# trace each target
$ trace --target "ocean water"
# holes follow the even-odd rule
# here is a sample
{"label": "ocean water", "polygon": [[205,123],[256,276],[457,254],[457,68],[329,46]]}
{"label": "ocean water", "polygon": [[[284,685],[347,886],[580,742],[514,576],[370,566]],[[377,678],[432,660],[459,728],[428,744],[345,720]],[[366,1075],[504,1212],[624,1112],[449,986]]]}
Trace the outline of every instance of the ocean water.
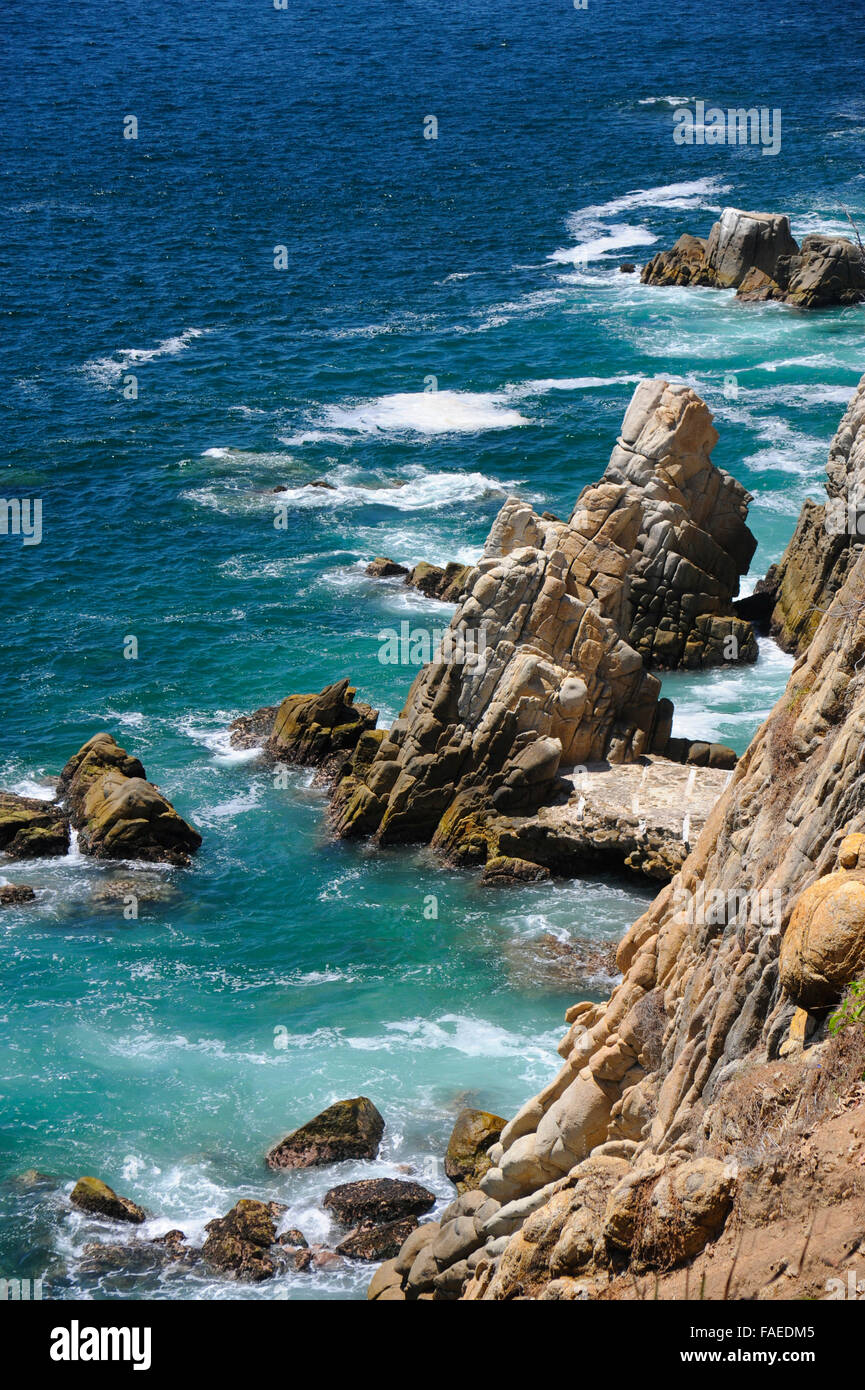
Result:
{"label": "ocean water", "polygon": [[[0,786],[45,794],[68,756],[100,728],[116,735],[206,839],[192,871],[145,871],[158,893],[132,922],[93,901],[100,884],[144,871],[68,859],[2,867],[3,875],[39,889],[35,906],[4,910],[0,930],[0,1277],[45,1277],[47,1297],[362,1298],[370,1268],[346,1263],[246,1290],[200,1277],[86,1276],[77,1261],[98,1228],[70,1213],[64,1196],[81,1173],[97,1174],[153,1212],[152,1232],[179,1226],[193,1237],[241,1196],[277,1197],[312,1241],[335,1238],[319,1199],[334,1181],[410,1171],[449,1200],[441,1159],[455,1113],[468,1102],[509,1114],[555,1071],[564,1010],[574,997],[533,963],[538,937],[615,941],[652,896],[641,883],[594,879],[504,890],[481,889],[476,875],[445,872],[425,852],[329,843],[322,826],[322,794],[302,772],[281,788],[254,758],[230,752],[225,729],[235,715],[347,674],[388,722],[400,708],[415,671],[378,660],[385,630],[443,626],[451,610],[363,574],[368,558],[472,560],[507,493],[565,515],[581,487],[602,472],[635,382],[656,373],[693,383],[716,413],[718,461],[749,487],[758,550],[745,592],[783,550],[804,497],[820,495],[828,443],[863,367],[863,307],[804,316],[774,305],[739,306],[727,292],[643,288],[618,263],[642,260],[686,230],[704,234],[724,204],[788,211],[795,232],[846,229],[845,207],[865,222],[863,57],[848,41],[849,6],[755,8],[738,0],[695,17],[662,4],[589,0],[589,5],[355,0],[349,5],[83,3],[51,11],[26,0],[3,8],[0,397],[5,408],[2,496],[43,499],[42,544],[0,536],[5,598]],[[742,750],[784,686],[791,661],[765,640],[757,667],[665,678],[681,734],[719,738]],[[388,1124],[381,1159],[316,1173],[271,1175],[262,1162],[268,1144],[336,1098],[364,1093],[377,1102]],[[782,149],[675,146],[671,111],[693,100],[782,109]]]}

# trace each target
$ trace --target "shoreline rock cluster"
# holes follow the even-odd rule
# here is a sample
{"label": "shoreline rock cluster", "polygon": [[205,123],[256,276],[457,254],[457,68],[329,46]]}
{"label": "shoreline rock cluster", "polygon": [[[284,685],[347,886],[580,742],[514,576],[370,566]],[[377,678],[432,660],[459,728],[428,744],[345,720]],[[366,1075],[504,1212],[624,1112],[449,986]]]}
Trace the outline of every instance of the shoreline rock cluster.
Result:
{"label": "shoreline rock cluster", "polygon": [[76,832],[80,851],[101,859],[150,861],[186,866],[202,843],[200,833],[182,819],[154,784],[148,782],[141,762],[128,754],[108,733],[96,734],[63,767],[52,802],[0,791],[0,852],[13,859],[63,856],[70,852],[72,832]]}
{"label": "shoreline rock cluster", "polygon": [[383,556],[377,556],[367,566],[365,572],[367,576],[375,578],[402,578],[406,586],[416,589],[426,597],[439,599],[445,602],[460,603],[465,595],[466,585],[473,566],[450,562],[442,567],[423,561],[410,568]]}
{"label": "shoreline rock cluster", "polygon": [[[582,814],[567,769],[603,762],[618,766],[655,756],[673,764],[731,769],[736,754],[720,745],[672,738],[673,708],[655,671],[755,661],[758,648],[752,624],[735,609],[740,574],[747,571],[756,543],[746,523],[749,494],[709,457],[718,437],[706,405],[691,389],[659,380],[640,383],[601,481],[584,489],[567,523],[509,497],[492,527],[482,560],[459,580],[466,588],[436,659],[419,671],[400,716],[390,730],[377,729],[377,711],[356,702],[347,678],[315,694],[295,695],[234,722],[231,742],[240,747],[259,746],[271,761],[312,765],[331,789],[329,822],[338,837],[373,837],[378,843],[427,842],[450,862],[466,864],[522,854],[496,848],[514,819],[574,799],[573,824]],[[680,863],[675,834],[663,853],[658,834],[646,855],[636,851],[632,829],[642,836],[640,816],[627,833],[626,867],[661,877]],[[603,840],[606,860],[615,849],[614,815],[582,837],[569,834],[571,866],[587,867]],[[564,872],[569,856],[561,853],[557,865]],[[381,558],[373,564],[387,571],[392,563]]]}
{"label": "shoreline rock cluster", "polygon": [[[176,1228],[158,1237],[136,1237],[129,1241],[88,1241],[81,1252],[82,1273],[96,1274],[165,1269],[174,1265],[236,1281],[258,1283],[283,1273],[303,1273],[344,1259],[372,1263],[395,1257],[436,1202],[435,1194],[414,1180],[372,1177],[337,1184],[324,1195],[322,1207],[342,1229],[334,1248],[311,1245],[299,1229],[284,1225],[290,1206],[280,1201],[242,1198],[223,1216],[208,1221],[201,1247],[190,1244],[184,1232]],[[267,1166],[279,1170],[329,1166],[351,1160],[376,1159],[385,1127],[384,1119],[368,1097],[338,1101],[291,1133],[267,1154]],[[484,1111],[463,1111],[453,1129],[445,1169],[460,1190],[467,1190],[488,1167],[485,1151],[501,1131],[505,1121]],[[77,1180],[69,1196],[70,1205],[92,1221],[139,1227],[149,1219],[145,1209],[117,1193],[102,1180],[88,1175]]]}
{"label": "shoreline rock cluster", "polygon": [[644,265],[640,282],[650,285],[699,285],[717,288],[735,288],[737,299],[750,302],[776,300],[804,309],[810,309],[859,303],[865,300],[865,249],[847,238],[812,234],[804,238],[800,248],[793,237],[787,215],[725,208],[706,239],[684,233],[670,250],[659,252]]}

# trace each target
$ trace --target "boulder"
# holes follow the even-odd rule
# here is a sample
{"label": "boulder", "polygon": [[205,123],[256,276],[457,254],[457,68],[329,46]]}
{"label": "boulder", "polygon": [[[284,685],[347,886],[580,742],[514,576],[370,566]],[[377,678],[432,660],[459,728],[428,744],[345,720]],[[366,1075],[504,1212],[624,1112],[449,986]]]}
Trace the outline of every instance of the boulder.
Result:
{"label": "boulder", "polygon": [[346,1257],[370,1262],[394,1259],[400,1252],[402,1245],[418,1224],[413,1216],[378,1224],[363,1224],[354,1230],[336,1246],[337,1253]]}
{"label": "boulder", "polygon": [[780,961],[780,980],[787,993],[799,1006],[807,1009],[829,1005],[837,1000],[846,985],[865,973],[865,870],[838,870],[819,879],[798,896],[781,948]]}
{"label": "boulder", "polygon": [[371,1159],[377,1156],[385,1125],[382,1117],[371,1101],[364,1097],[337,1102],[288,1135],[267,1154],[268,1167],[293,1169],[324,1165],[351,1159]]}
{"label": "boulder", "polygon": [[723,287],[739,287],[752,267],[772,277],[781,258],[797,254],[799,249],[791,233],[788,216],[780,214],[746,212],[733,208],[726,208],[711,230],[706,249],[706,262],[714,273],[717,286]]}
{"label": "boulder", "polygon": [[146,780],[144,769],[138,759],[131,757],[105,732],[90,739],[64,767],[58,785],[58,800],[66,806],[72,826],[78,831],[81,850],[100,858],[141,860],[187,865],[191,856],[201,845],[201,835],[181,817],[155,786]]}
{"label": "boulder", "polygon": [[6,792],[0,792],[0,852],[15,858],[28,858],[64,855],[69,851],[70,839],[68,819],[59,807],[42,799],[25,797]]}
{"label": "boulder", "polygon": [[355,1225],[396,1222],[409,1217],[418,1217],[432,1208],[436,1200],[434,1194],[415,1182],[385,1178],[377,1178],[346,1183],[330,1189],[324,1197],[323,1204],[343,1225]]}
{"label": "boulder", "polygon": [[98,1178],[90,1177],[82,1177],[75,1185],[69,1199],[74,1206],[90,1215],[100,1216],[110,1220],[140,1225],[146,1218],[146,1212],[130,1200],[117,1194],[106,1184]]}
{"label": "boulder", "polygon": [[397,1261],[392,1259],[383,1263],[373,1276],[367,1290],[367,1300],[377,1300],[387,1293],[398,1292],[400,1299],[404,1297],[402,1290],[402,1279],[396,1268]]}
{"label": "boulder", "polygon": [[502,1117],[479,1109],[467,1108],[460,1111],[450,1136],[445,1157],[445,1173],[461,1193],[478,1187],[481,1179],[491,1166],[488,1150],[499,1138],[506,1122]]}
{"label": "boulder", "polygon": [[265,1203],[242,1198],[225,1217],[212,1220],[205,1225],[206,1237],[201,1252],[203,1260],[214,1270],[229,1277],[245,1282],[260,1282],[273,1276],[278,1266],[270,1249],[276,1242],[276,1228],[272,1212]]}
{"label": "boulder", "polygon": [[386,557],[380,556],[374,558],[367,566],[365,572],[366,576],[377,578],[400,577],[407,577],[410,572],[408,568]]}

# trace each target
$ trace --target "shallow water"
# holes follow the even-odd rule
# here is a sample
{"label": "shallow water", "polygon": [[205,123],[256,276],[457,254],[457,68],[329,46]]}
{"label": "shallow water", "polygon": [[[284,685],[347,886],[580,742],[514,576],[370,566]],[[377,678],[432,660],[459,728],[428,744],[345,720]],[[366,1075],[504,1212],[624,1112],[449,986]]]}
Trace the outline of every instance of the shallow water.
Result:
{"label": "shallow water", "polygon": [[[830,4],[773,21],[777,43],[767,63],[763,17],[739,0],[702,17],[699,62],[689,18],[633,1],[535,16],[516,3],[340,7],[105,7],[88,0],[44,29],[22,5],[9,17],[3,130],[6,322],[0,365],[6,407],[3,495],[44,498],[42,545],[0,537],[7,601],[0,786],[33,792],[98,728],[112,731],[206,838],[193,871],[148,873],[169,891],[132,922],[93,903],[93,889],[118,871],[82,859],[11,866],[7,876],[40,889],[36,907],[4,910],[2,925],[3,1108],[0,1276],[45,1276],[51,1296],[358,1297],[370,1270],[348,1265],[247,1290],[182,1277],[94,1281],[79,1274],[75,1257],[94,1231],[66,1208],[61,1194],[81,1172],[95,1172],[155,1213],[155,1231],[178,1225],[193,1236],[242,1195],[279,1197],[311,1240],[333,1237],[317,1201],[336,1180],[410,1165],[446,1201],[441,1159],[454,1114],[468,1101],[509,1114],[553,1073],[567,995],[527,976],[514,944],[537,935],[616,940],[652,895],[641,883],[600,881],[482,890],[475,875],[445,873],[424,853],[330,844],[322,831],[322,794],[301,774],[282,789],[255,759],[228,751],[226,727],[234,715],[347,674],[388,722],[400,709],[414,670],[381,663],[382,632],[444,625],[451,609],[362,574],[368,558],[473,560],[504,497],[512,491],[561,516],[604,467],[635,382],[648,373],[688,380],[710,402],[721,437],[713,457],[750,488],[758,550],[746,589],[783,550],[805,496],[819,496],[829,441],[862,368],[863,308],[807,316],[710,291],[646,289],[617,265],[670,244],[683,229],[705,234],[723,203],[789,210],[795,233],[845,227],[842,203],[864,218],[862,58],[835,48],[840,8]],[[783,688],[791,662],[766,640],[756,668],[664,677],[680,734],[719,738],[741,751]],[[364,1092],[388,1121],[381,1160],[316,1174],[270,1174],[262,1164],[267,1145],[332,1100]],[[673,96],[783,107],[784,141],[777,159],[753,149],[682,149],[671,142]],[[53,1177],[47,1188],[21,1191],[15,1176],[33,1166]],[[139,115],[138,141],[120,138],[125,113]],[[423,140],[423,117],[438,113],[439,140]],[[272,269],[275,245],[289,247],[287,270]]]}

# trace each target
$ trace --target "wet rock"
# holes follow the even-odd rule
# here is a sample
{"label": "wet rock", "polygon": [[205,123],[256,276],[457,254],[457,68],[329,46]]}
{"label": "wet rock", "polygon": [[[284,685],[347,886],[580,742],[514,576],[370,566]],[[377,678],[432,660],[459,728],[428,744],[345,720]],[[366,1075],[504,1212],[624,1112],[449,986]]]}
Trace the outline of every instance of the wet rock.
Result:
{"label": "wet rock", "polygon": [[464,596],[468,580],[473,571],[473,567],[452,562],[443,567],[421,562],[411,570],[405,581],[408,586],[416,589],[426,596],[450,602],[460,602]]}
{"label": "wet rock", "polygon": [[231,740],[233,746],[246,748],[262,742],[265,755],[275,762],[317,766],[327,763],[329,759],[352,752],[364,733],[374,731],[378,715],[369,705],[354,703],[355,692],[347,678],[326,687],[317,694],[297,694],[286,697],[278,707],[267,707],[233,722]]}
{"label": "wet rock", "polygon": [[277,1243],[287,1247],[299,1249],[308,1249],[308,1242],[301,1231],[296,1228],[290,1228],[278,1236]]}
{"label": "wet rock", "polygon": [[277,1261],[270,1249],[276,1242],[276,1230],[273,1216],[266,1203],[242,1198],[225,1217],[210,1221],[205,1228],[207,1235],[201,1251],[203,1260],[213,1269],[229,1277],[245,1282],[260,1282],[273,1276],[277,1267]]}
{"label": "wet rock", "polygon": [[329,1190],[323,1201],[324,1208],[330,1211],[345,1225],[393,1222],[409,1217],[418,1217],[435,1205],[435,1195],[418,1183],[386,1178],[357,1181],[340,1185]]}
{"label": "wet rock", "polygon": [[89,740],[65,766],[58,784],[58,798],[65,806],[72,824],[78,832],[81,849],[99,858],[156,860],[185,866],[201,844],[201,835],[181,817],[154,785],[147,781],[142,764],[120,747],[110,735],[102,733]]}
{"label": "wet rock", "polygon": [[409,575],[410,569],[384,556],[374,558],[367,566],[365,572],[367,576],[376,578],[405,577]]}
{"label": "wet rock", "polygon": [[348,1258],[372,1262],[393,1259],[398,1255],[404,1242],[417,1226],[416,1218],[408,1217],[402,1219],[376,1224],[364,1224],[355,1229],[336,1246],[336,1253]]}
{"label": "wet rock", "polygon": [[334,1163],[348,1159],[376,1158],[384,1129],[384,1120],[372,1102],[363,1096],[338,1102],[287,1136],[268,1153],[266,1161],[271,1168],[304,1168]]}
{"label": "wet rock", "polygon": [[492,1164],[487,1150],[498,1140],[506,1122],[502,1117],[479,1109],[467,1108],[460,1112],[450,1136],[445,1157],[445,1173],[461,1193],[478,1187],[481,1179]]}
{"label": "wet rock", "polygon": [[810,235],[799,246],[791,234],[788,217],[781,214],[749,212],[727,207],[713,226],[707,241],[684,234],[671,250],[658,253],[642,268],[642,283],[658,285],[707,285],[719,288],[737,288],[737,298],[745,302],[776,300],[804,309],[859,303],[865,298],[865,252],[847,238]]}
{"label": "wet rock", "polygon": [[14,858],[30,858],[63,855],[68,853],[70,842],[68,819],[58,806],[38,798],[29,798],[6,792],[0,792],[0,851]]}
{"label": "wet rock", "polygon": [[544,882],[550,878],[550,872],[546,867],[522,858],[502,855],[488,860],[484,868],[481,881],[485,884],[530,883]]}
{"label": "wet rock", "polygon": [[636,269],[636,265],[631,262],[622,262],[619,267],[619,271],[626,274],[633,273]]}
{"label": "wet rock", "polygon": [[36,895],[34,889],[28,885],[12,884],[0,885],[0,907],[20,904],[35,900]]}
{"label": "wet rock", "polygon": [[98,1178],[90,1177],[82,1177],[76,1184],[70,1196],[71,1203],[79,1209],[89,1214],[116,1221],[140,1224],[146,1219],[146,1212],[130,1200],[117,1194],[106,1184]]}

